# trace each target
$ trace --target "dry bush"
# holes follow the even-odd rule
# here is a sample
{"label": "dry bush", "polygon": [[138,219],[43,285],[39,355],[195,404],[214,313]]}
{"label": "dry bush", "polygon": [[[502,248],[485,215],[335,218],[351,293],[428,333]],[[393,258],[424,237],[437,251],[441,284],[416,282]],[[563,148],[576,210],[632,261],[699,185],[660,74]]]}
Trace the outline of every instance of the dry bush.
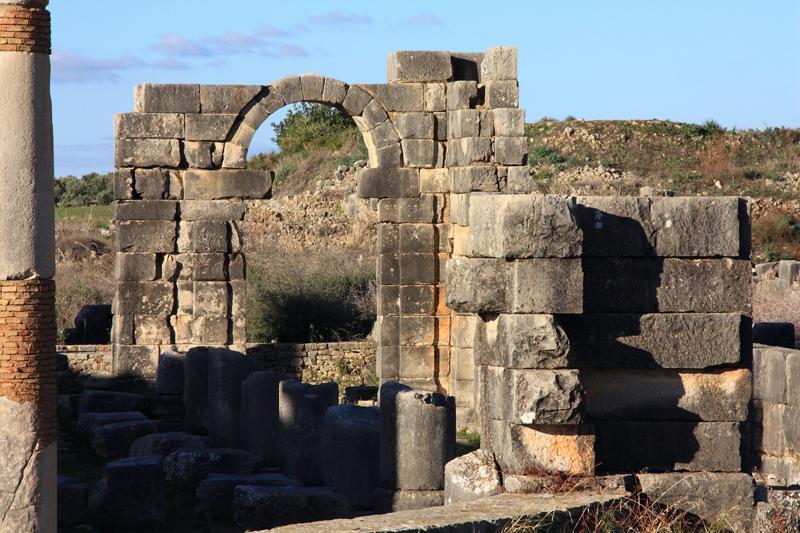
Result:
{"label": "dry bush", "polygon": [[800,258],[800,225],[793,215],[782,211],[772,211],[754,219],[752,225],[752,236],[753,258],[755,262],[767,262],[788,259]]}

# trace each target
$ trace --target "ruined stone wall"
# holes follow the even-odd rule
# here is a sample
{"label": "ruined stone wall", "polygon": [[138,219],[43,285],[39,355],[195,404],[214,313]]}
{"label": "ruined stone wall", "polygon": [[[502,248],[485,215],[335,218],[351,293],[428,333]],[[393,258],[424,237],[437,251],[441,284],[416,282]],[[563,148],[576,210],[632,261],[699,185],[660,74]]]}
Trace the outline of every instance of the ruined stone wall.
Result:
{"label": "ruined stone wall", "polygon": [[256,359],[261,363],[264,369],[293,375],[305,383],[320,383],[329,381],[346,382],[350,384],[360,384],[369,383],[375,380],[376,347],[374,342],[293,343],[247,344],[247,355]]}
{"label": "ruined stone wall", "polygon": [[503,470],[510,473],[553,472],[591,474],[597,471],[694,471],[741,472],[742,423],[746,421],[751,390],[749,370],[751,285],[749,210],[745,200],[737,198],[564,197],[472,192],[466,219],[456,230],[455,255],[448,266],[447,304],[458,312],[478,314],[464,322],[474,329],[473,344],[478,376],[477,401],[481,410],[482,446],[494,453]]}
{"label": "ruined stone wall", "polygon": [[63,373],[78,377],[83,376],[112,376],[113,361],[112,356],[112,347],[108,345],[57,345],[56,349],[59,377]]}
{"label": "ruined stone wall", "polygon": [[[753,316],[754,322],[782,322],[794,324],[795,330],[795,342],[800,328],[800,261],[784,260],[780,261],[755,265],[755,274],[753,282]],[[792,339],[786,339],[790,343],[786,345],[791,345]],[[765,341],[769,345],[775,341]]]}
{"label": "ruined stone wall", "polygon": [[800,351],[791,349],[760,345],[755,345],[753,349],[753,410],[751,414],[752,444],[754,455],[753,469],[771,486],[793,487],[800,486]]}

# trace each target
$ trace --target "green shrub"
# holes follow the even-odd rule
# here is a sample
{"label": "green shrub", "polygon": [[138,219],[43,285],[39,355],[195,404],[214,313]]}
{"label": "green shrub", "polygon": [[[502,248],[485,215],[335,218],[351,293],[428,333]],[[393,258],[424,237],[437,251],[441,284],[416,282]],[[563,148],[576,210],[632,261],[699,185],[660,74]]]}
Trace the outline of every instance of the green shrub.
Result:
{"label": "green shrub", "polygon": [[93,172],[78,178],[72,175],[55,179],[55,204],[60,207],[74,207],[87,206],[92,204],[107,205],[113,201],[112,180],[112,173],[102,174]]}
{"label": "green shrub", "polygon": [[292,154],[318,147],[333,149],[340,148],[347,133],[356,128],[355,124],[349,116],[339,109],[316,103],[300,103],[288,111],[286,118],[279,122],[272,124],[275,132],[274,141],[285,155]]}

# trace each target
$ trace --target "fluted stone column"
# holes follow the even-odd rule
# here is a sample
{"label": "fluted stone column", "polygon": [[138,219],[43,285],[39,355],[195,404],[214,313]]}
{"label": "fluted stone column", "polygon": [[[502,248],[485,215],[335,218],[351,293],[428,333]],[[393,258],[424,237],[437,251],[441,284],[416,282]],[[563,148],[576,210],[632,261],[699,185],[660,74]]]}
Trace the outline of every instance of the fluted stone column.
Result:
{"label": "fluted stone column", "polygon": [[0,0],[0,532],[56,532],[56,442],[55,387],[54,236],[53,154],[50,90],[50,15],[46,10],[47,0]]}

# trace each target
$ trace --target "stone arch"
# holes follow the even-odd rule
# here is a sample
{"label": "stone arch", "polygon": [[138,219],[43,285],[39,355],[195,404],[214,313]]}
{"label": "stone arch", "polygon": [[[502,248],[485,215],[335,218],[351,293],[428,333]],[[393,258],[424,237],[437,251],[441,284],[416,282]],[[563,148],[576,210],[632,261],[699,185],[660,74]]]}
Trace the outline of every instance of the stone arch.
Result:
{"label": "stone arch", "polygon": [[404,165],[400,136],[384,105],[366,90],[358,85],[350,85],[339,80],[315,74],[304,74],[284,77],[263,87],[239,112],[239,117],[228,132],[224,150],[238,165],[246,161],[247,151],[255,133],[271,114],[285,106],[302,102],[319,103],[340,109],[353,119],[362,135],[368,150],[370,168],[398,168]]}

